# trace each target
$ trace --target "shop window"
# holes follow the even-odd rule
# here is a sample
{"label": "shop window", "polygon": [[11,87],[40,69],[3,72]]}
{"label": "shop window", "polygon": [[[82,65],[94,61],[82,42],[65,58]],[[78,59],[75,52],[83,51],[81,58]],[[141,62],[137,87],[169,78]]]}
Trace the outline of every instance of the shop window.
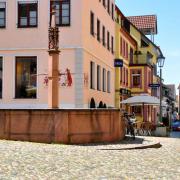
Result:
{"label": "shop window", "polygon": [[23,2],[18,2],[18,27],[37,27],[38,15],[37,6],[38,8],[38,3],[33,1],[34,2],[29,1],[25,2],[27,1],[21,1]]}
{"label": "shop window", "polygon": [[16,57],[16,77],[15,75],[16,80],[15,97],[18,98],[36,98],[37,96],[37,58],[35,57]]}
{"label": "shop window", "polygon": [[51,1],[51,8],[52,10],[52,6],[55,5],[56,11],[56,24],[59,26],[69,26],[70,24],[70,0],[54,0],[56,1]]}
{"label": "shop window", "polygon": [[6,21],[5,23],[6,19],[6,3],[4,2],[0,2],[0,28],[5,28],[5,27]]}
{"label": "shop window", "polygon": [[2,92],[3,86],[2,88],[3,84],[3,60],[1,56],[0,59],[0,98],[2,98]]}

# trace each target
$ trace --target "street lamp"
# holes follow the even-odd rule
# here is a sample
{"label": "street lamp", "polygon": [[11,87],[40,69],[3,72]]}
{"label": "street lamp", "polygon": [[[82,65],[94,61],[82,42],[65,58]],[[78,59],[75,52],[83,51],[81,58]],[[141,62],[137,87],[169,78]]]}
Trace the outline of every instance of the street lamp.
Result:
{"label": "street lamp", "polygon": [[161,55],[161,56],[158,57],[158,66],[160,69],[160,122],[162,122],[162,69],[164,65],[165,59],[165,57]]}
{"label": "street lamp", "polygon": [[178,110],[179,120],[180,118],[180,83],[178,88],[179,90],[179,101]]}

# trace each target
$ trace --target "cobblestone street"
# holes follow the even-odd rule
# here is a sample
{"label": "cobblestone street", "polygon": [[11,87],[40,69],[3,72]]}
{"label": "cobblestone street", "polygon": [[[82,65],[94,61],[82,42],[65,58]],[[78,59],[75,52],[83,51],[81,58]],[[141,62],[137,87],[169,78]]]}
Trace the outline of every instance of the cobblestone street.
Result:
{"label": "cobblestone street", "polygon": [[127,140],[120,143],[111,144],[87,145],[66,145],[46,144],[22,142],[0,141],[0,180],[19,179],[41,179],[45,180],[54,179],[96,179],[100,180],[109,179],[163,179],[177,180],[180,179],[180,139],[166,138],[161,138],[147,137],[144,142],[153,141],[158,141],[162,144],[162,148],[156,149],[153,148],[149,149],[127,150],[122,150],[122,148],[137,146],[141,144],[142,142],[140,138],[134,142],[131,140]]}

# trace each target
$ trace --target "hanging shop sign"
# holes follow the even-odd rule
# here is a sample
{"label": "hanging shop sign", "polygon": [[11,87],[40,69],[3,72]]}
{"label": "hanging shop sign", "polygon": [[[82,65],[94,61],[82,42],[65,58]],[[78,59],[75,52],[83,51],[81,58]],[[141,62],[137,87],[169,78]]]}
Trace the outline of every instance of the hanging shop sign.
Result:
{"label": "hanging shop sign", "polygon": [[115,59],[114,62],[114,67],[123,67],[123,60],[121,59]]}
{"label": "hanging shop sign", "polygon": [[149,84],[149,87],[153,88],[157,88],[160,87],[160,84],[156,83],[157,84]]}

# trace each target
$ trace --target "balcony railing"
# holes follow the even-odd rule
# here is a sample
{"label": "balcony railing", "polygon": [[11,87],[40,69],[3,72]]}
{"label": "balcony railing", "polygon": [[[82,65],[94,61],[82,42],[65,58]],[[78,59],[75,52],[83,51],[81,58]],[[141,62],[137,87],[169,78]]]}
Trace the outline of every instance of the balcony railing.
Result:
{"label": "balcony railing", "polygon": [[133,62],[131,59],[130,64],[131,65],[153,65],[152,61],[152,57],[151,57],[147,54],[142,54],[138,55],[134,55],[133,58]]}

